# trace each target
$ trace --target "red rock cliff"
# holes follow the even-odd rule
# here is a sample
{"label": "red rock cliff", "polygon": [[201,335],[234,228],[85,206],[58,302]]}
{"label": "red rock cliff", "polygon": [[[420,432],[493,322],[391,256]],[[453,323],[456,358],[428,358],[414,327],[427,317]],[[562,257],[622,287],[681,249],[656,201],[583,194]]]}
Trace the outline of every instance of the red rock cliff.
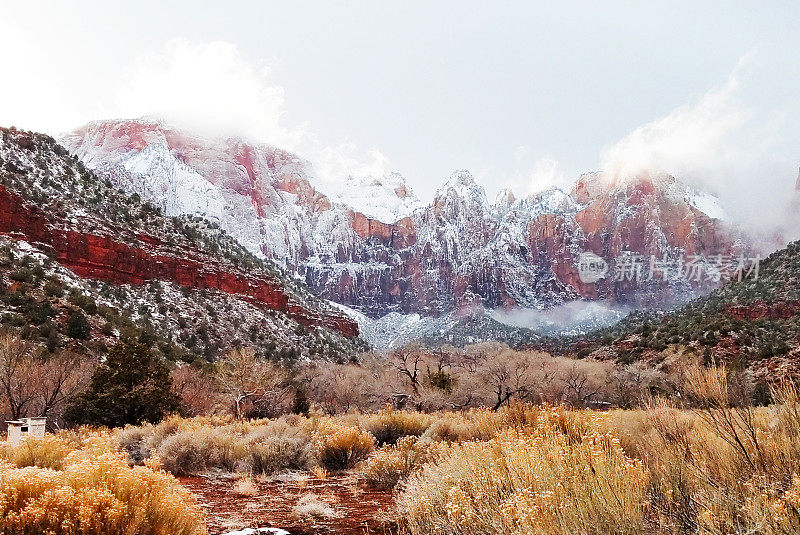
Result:
{"label": "red rock cliff", "polygon": [[757,301],[748,305],[732,305],[727,308],[727,313],[731,316],[737,319],[754,321],[762,318],[771,319],[788,319],[800,314],[800,302],[792,301],[781,301],[772,303],[768,303],[764,301]]}
{"label": "red rock cliff", "polygon": [[137,239],[146,249],[122,243],[109,236],[95,235],[67,229],[48,218],[42,210],[27,204],[22,198],[0,185],[0,232],[48,246],[53,250],[59,263],[81,276],[122,284],[142,284],[149,280],[163,280],[194,289],[212,289],[239,296],[256,305],[287,313],[301,324],[308,326],[323,326],[349,337],[359,335],[358,324],[344,316],[315,312],[291,301],[281,285],[276,281],[263,277],[254,277],[228,271],[204,258],[196,251],[181,251],[180,257],[163,248],[160,240],[151,236],[138,235]]}

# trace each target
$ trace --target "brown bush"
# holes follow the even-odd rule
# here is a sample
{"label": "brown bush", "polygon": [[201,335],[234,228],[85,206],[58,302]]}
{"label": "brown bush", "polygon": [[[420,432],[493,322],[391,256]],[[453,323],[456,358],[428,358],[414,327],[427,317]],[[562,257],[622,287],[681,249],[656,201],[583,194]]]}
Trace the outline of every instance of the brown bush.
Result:
{"label": "brown bush", "polygon": [[275,435],[247,444],[246,448],[250,471],[254,475],[270,475],[287,470],[308,470],[314,465],[314,452],[309,438],[296,435]]}
{"label": "brown bush", "polygon": [[429,442],[423,442],[412,436],[405,436],[397,441],[396,445],[384,447],[376,451],[363,463],[362,472],[366,481],[376,487],[386,489],[393,489],[399,481],[405,480],[432,458],[435,447]]}
{"label": "brown bush", "polygon": [[176,475],[183,475],[203,473],[213,468],[224,470],[230,472],[234,471],[237,465],[245,456],[244,448],[239,444],[235,436],[212,429],[196,429],[179,432],[171,435],[162,442],[158,449],[158,454],[163,463],[165,469]]}

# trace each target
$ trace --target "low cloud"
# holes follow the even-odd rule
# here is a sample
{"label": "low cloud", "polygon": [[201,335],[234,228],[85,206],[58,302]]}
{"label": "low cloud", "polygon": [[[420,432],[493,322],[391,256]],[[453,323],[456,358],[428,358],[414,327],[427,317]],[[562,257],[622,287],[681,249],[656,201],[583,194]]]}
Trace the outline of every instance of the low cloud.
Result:
{"label": "low cloud", "polygon": [[[321,140],[311,124],[291,124],[286,114],[285,90],[275,79],[269,64],[245,57],[235,44],[223,41],[201,43],[178,39],[99,76],[90,62],[83,69],[53,53],[59,46],[58,37],[24,31],[8,21],[0,20],[0,32],[15,48],[2,57],[4,72],[11,73],[0,87],[0,123],[59,135],[93,119],[155,116],[210,136],[235,135],[289,149],[312,161],[321,179],[332,183],[350,176],[381,176],[390,167],[386,155],[379,150],[339,140]],[[746,56],[726,79],[690,104],[679,107],[665,116],[633,128],[629,134],[600,152],[600,166],[614,176],[624,176],[643,170],[663,170],[718,196],[729,215],[759,231],[772,232],[792,195],[797,171],[794,150],[796,143],[778,137],[791,135],[795,129],[782,124],[784,113],[774,119],[746,105],[741,94],[754,58]],[[576,177],[566,176],[557,160],[536,154],[532,147],[518,147],[512,156],[521,171],[504,182],[520,197],[553,186],[568,188]],[[496,179],[496,174],[488,170],[476,175]]]}
{"label": "low cloud", "polygon": [[15,52],[3,55],[3,70],[15,76],[0,86],[0,124],[45,132],[58,136],[94,119],[125,119],[149,116],[211,138],[234,136],[291,150],[312,161],[320,177],[327,182],[341,181],[348,176],[382,175],[386,172],[388,163],[385,155],[376,149],[358,147],[354,143],[322,141],[309,124],[290,124],[286,117],[285,90],[275,79],[270,65],[244,56],[236,45],[225,41],[195,42],[182,39],[171,39],[161,48],[138,55],[129,64],[121,66],[118,73],[97,81],[49,51],[56,45],[47,42],[47,37],[25,33],[0,20],[0,33],[15,45]]}
{"label": "low cloud", "polygon": [[222,41],[195,43],[183,40],[172,40],[161,52],[139,56],[126,74],[123,89],[118,96],[118,105],[126,117],[146,115],[164,118],[169,122],[213,137],[231,135],[271,144],[297,153],[311,160],[319,177],[328,184],[340,182],[348,177],[383,176],[387,171],[387,157],[376,148],[362,148],[351,142],[324,144],[308,124],[286,127],[284,88],[272,79],[270,66],[245,59],[234,44]]}
{"label": "low cloud", "polygon": [[317,174],[326,182],[335,182],[348,177],[362,178],[367,177],[383,177],[388,171],[388,159],[382,152],[375,148],[363,149],[352,143],[348,142],[333,146],[327,146],[318,151],[318,155],[314,163]]}
{"label": "low cloud", "polygon": [[38,36],[32,36],[16,27],[10,21],[0,19],[0,32],[6,45],[6,49],[0,58],[3,76],[0,85],[0,126],[17,126],[17,128],[55,133],[72,128],[85,121],[86,117],[76,102],[80,94],[71,83],[70,77],[74,68],[62,61],[55,62],[51,47],[39,46]]}
{"label": "low cloud", "polygon": [[704,170],[714,169],[722,162],[742,159],[741,134],[750,114],[736,97],[739,86],[738,76],[741,67],[737,67],[724,84],[707,92],[693,105],[681,106],[663,117],[637,127],[625,137],[613,145],[603,150],[601,156],[601,166],[604,171],[616,178],[624,179],[626,175],[633,175],[643,171],[654,171],[661,170],[680,175],[697,176]]}
{"label": "low cloud", "polygon": [[752,233],[770,235],[785,224],[783,214],[794,187],[794,165],[781,155],[781,121],[767,116],[745,104],[741,97],[742,86],[754,57],[748,54],[742,57],[734,69],[722,84],[708,91],[693,104],[678,107],[665,116],[637,127],[622,139],[601,152],[601,167],[609,177],[622,180],[643,171],[664,171],[699,189],[715,194],[735,222],[745,225]]}
{"label": "low cloud", "polygon": [[162,51],[139,55],[124,73],[121,87],[115,99],[115,108],[122,117],[152,116],[162,118],[168,122],[210,136],[234,135],[277,145],[289,149],[297,149],[304,135],[304,125],[288,129],[283,123],[285,110],[284,89],[270,78],[270,65],[252,62],[243,57],[234,44],[222,41],[199,43],[178,39],[167,43]]}
{"label": "low cloud", "polygon": [[523,308],[514,308],[509,310],[497,309],[489,312],[494,320],[516,327],[528,328],[541,335],[558,336],[581,334],[612,325],[618,322],[631,311],[631,308],[594,301],[579,301],[567,302],[562,305],[546,310]]}
{"label": "low cloud", "polygon": [[[552,187],[557,187],[569,189],[573,180],[566,176],[558,162],[554,159],[546,157],[537,160],[526,171],[518,173],[506,181],[506,185],[517,195],[522,197],[539,192]],[[515,160],[520,161],[525,159],[525,154],[529,152],[529,147],[519,147],[515,152]]]}

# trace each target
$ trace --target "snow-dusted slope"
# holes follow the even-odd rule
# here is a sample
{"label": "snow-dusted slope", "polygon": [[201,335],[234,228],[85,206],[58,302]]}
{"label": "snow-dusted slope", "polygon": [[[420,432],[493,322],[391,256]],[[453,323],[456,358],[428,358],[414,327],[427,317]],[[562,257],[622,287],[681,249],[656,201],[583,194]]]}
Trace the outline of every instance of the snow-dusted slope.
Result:
{"label": "snow-dusted slope", "polygon": [[[356,338],[358,326],[274,265],[247,253],[239,243],[205,220],[186,217],[170,218],[90,172],[50,136],[0,127],[0,233],[3,243],[30,256],[48,277],[41,276],[36,284],[19,290],[38,299],[37,291],[47,279],[80,287],[86,301],[113,307],[91,321],[98,337],[99,326],[113,320],[119,328],[133,323],[156,330],[158,335],[182,350],[214,360],[245,339],[261,354],[281,355],[332,358],[337,354],[350,354],[363,346]],[[219,201],[225,190],[203,178],[192,167],[174,161],[174,155],[157,142],[123,154],[117,170],[122,177],[137,178],[126,185],[163,202],[167,212],[181,213],[182,209],[209,216],[228,217],[227,207]],[[0,275],[0,286],[6,287],[13,270],[8,260],[20,257],[7,249]],[[52,325],[66,325],[65,308],[53,301]],[[17,303],[10,308],[0,305],[0,316],[15,311]],[[175,189],[157,190],[153,185],[169,185]],[[102,337],[111,336],[104,327]]]}
{"label": "snow-dusted slope", "polygon": [[689,204],[713,219],[718,219],[722,220],[726,219],[726,215],[717,197],[709,193],[689,190],[686,195],[686,199]]}
{"label": "snow-dusted slope", "polygon": [[401,175],[397,173],[390,173],[382,177],[363,177],[359,178],[349,177],[339,185],[331,188],[331,197],[334,201],[342,204],[372,219],[389,224],[410,216],[417,210],[423,208],[424,205],[407,185]]}
{"label": "snow-dusted slope", "polygon": [[[307,163],[290,154],[265,145],[252,146],[235,139],[208,140],[181,132],[156,121],[92,122],[61,141],[88,166],[107,176],[115,185],[140,196],[171,215],[180,213],[201,216],[217,222],[252,252],[293,267],[304,256],[304,249],[314,249],[314,222],[309,215],[319,201],[327,208],[328,201],[316,192],[306,179]],[[329,233],[338,229],[325,228]]]}

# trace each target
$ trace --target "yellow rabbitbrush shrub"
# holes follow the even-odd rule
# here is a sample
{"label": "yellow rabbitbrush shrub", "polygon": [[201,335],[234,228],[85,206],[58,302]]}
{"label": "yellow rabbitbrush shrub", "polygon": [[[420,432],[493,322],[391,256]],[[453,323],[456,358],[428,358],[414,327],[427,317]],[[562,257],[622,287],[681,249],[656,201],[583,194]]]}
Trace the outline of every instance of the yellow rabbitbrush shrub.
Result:
{"label": "yellow rabbitbrush shrub", "polygon": [[[205,533],[202,512],[190,492],[180,486],[176,479],[161,469],[156,459],[143,466],[129,467],[123,454],[115,449],[110,435],[97,433],[81,439],[79,445],[57,436],[49,436],[31,449],[43,451],[50,447],[60,451],[72,447],[72,451],[63,458],[58,469],[37,467],[35,462],[23,467],[15,465],[16,449],[5,448],[1,455],[8,460],[0,460],[0,532],[4,535],[98,535],[192,535]],[[31,438],[19,447],[25,449]]]}
{"label": "yellow rabbitbrush shrub", "polygon": [[[648,475],[641,462],[625,455],[616,437],[606,431],[606,415],[594,413],[573,413],[565,419],[562,409],[541,410],[535,425],[521,429],[503,431],[487,442],[471,442],[452,445],[433,462],[411,477],[399,499],[400,510],[412,534],[470,535],[475,534],[556,534],[560,533],[633,534],[642,532]],[[573,427],[565,430],[565,421]]]}
{"label": "yellow rabbitbrush shrub", "polygon": [[375,439],[373,435],[356,427],[347,426],[338,423],[329,418],[323,418],[318,423],[313,436],[314,449],[321,465],[325,468],[331,470],[344,470],[352,468],[359,462],[365,459],[375,448]]}
{"label": "yellow rabbitbrush shrub", "polygon": [[59,470],[63,469],[64,463],[69,454],[75,450],[78,439],[77,435],[68,438],[47,434],[41,439],[27,439],[17,446],[13,447],[7,443],[0,444],[0,459],[4,459],[15,466],[20,468],[29,466]]}
{"label": "yellow rabbitbrush shrub", "polygon": [[428,414],[417,412],[395,410],[389,406],[366,418],[361,425],[373,435],[380,446],[387,444],[394,445],[401,438],[407,436],[419,437],[430,427],[435,418]]}
{"label": "yellow rabbitbrush shrub", "polygon": [[399,439],[394,446],[385,446],[374,452],[363,464],[361,471],[368,484],[381,488],[390,489],[396,486],[398,482],[405,479],[435,457],[439,445],[434,443],[421,441],[411,435]]}

